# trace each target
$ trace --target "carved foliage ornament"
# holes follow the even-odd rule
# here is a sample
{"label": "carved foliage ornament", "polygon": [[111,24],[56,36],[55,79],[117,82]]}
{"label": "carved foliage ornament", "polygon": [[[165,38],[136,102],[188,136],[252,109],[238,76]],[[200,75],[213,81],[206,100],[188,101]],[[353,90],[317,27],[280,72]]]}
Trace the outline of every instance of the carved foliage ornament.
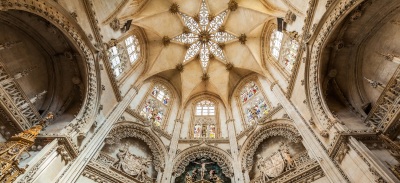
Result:
{"label": "carved foliage ornament", "polygon": [[179,177],[184,171],[185,173],[185,167],[189,165],[189,163],[198,159],[204,158],[208,158],[215,162],[221,167],[222,171],[223,174],[227,177],[233,177],[233,171],[229,156],[222,152],[217,149],[210,147],[195,147],[188,150],[187,150],[177,157],[176,156],[176,161],[174,166],[173,171],[176,177]]}
{"label": "carved foliage ornament", "polygon": [[262,143],[265,139],[276,136],[280,136],[284,137],[290,141],[291,142],[298,143],[301,141],[301,137],[296,128],[288,121],[286,122],[272,122],[266,125],[260,129],[256,132],[248,139],[246,144],[244,146],[243,153],[241,157],[242,161],[242,165],[244,170],[251,170],[254,163],[253,158],[256,151],[260,143]]}
{"label": "carved foliage ornament", "polygon": [[137,124],[118,124],[117,126],[112,129],[105,141],[106,144],[111,144],[118,143],[121,139],[129,137],[134,137],[143,140],[149,147],[152,153],[154,160],[153,158],[153,163],[156,168],[157,172],[163,169],[164,165],[165,150],[163,145],[162,142],[158,141],[157,139],[158,137],[145,128],[140,126]]}

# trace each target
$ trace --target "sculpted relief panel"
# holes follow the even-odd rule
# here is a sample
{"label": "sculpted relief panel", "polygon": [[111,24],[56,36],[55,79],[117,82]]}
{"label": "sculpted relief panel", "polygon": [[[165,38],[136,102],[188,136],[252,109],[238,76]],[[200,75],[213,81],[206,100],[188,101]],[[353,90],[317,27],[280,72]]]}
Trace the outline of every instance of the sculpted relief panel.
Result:
{"label": "sculpted relief panel", "polygon": [[261,177],[261,179],[268,180],[276,177],[280,175],[284,172],[293,168],[294,168],[294,158],[295,158],[307,151],[302,144],[298,143],[290,142],[283,137],[277,136],[265,140],[259,145],[254,155],[254,160],[255,164],[249,174],[251,180]]}
{"label": "sculpted relief panel", "polygon": [[142,182],[148,182],[144,180],[151,180],[156,178],[157,174],[154,166],[152,162],[152,153],[150,149],[145,142],[139,139],[133,137],[129,137],[120,140],[120,143],[112,144],[106,144],[103,148],[97,160],[109,166],[113,169],[120,171],[128,175],[133,177],[133,178]]}

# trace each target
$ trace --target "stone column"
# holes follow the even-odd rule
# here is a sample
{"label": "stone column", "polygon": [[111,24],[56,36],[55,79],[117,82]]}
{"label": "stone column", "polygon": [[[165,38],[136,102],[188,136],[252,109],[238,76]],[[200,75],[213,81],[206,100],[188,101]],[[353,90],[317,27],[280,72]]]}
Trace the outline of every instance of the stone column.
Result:
{"label": "stone column", "polygon": [[241,163],[239,157],[238,147],[237,143],[236,134],[234,123],[234,119],[230,119],[226,122],[228,127],[228,131],[229,139],[231,149],[231,153],[233,158],[232,167],[233,165],[234,175],[234,181],[232,182],[244,182],[244,178],[243,176]]}
{"label": "stone column", "polygon": [[244,175],[244,181],[245,183],[249,183],[250,182],[249,171],[250,170],[245,170]]}
{"label": "stone column", "polygon": [[310,154],[314,155],[314,156],[320,165],[326,176],[332,183],[343,182],[347,182],[346,178],[344,174],[340,168],[333,162],[327,153],[322,146],[324,146],[319,141],[315,135],[314,137],[314,132],[309,128],[306,121],[291,102],[291,101],[287,99],[283,91],[277,84],[271,87],[273,92],[278,99],[281,103],[288,115],[293,119],[293,123],[299,132],[303,139],[304,145]]}
{"label": "stone column", "polygon": [[134,97],[138,92],[132,88],[125,96],[122,101],[118,104],[107,118],[105,122],[103,122],[101,126],[96,131],[90,141],[85,148],[81,151],[79,155],[65,171],[61,176],[57,182],[60,183],[67,183],[76,182],[79,177],[87,164],[100,149],[102,146],[104,140],[112,128],[113,124],[118,121],[118,120],[125,110],[129,105]]}
{"label": "stone column", "polygon": [[157,176],[157,180],[156,181],[157,183],[161,183],[163,172],[160,170],[159,169]]}
{"label": "stone column", "polygon": [[169,148],[168,156],[166,162],[164,170],[163,177],[161,182],[165,183],[169,183],[173,181],[172,177],[173,169],[173,161],[175,157],[177,151],[179,138],[180,138],[181,128],[183,123],[182,120],[178,119],[176,120],[175,121],[175,125]]}

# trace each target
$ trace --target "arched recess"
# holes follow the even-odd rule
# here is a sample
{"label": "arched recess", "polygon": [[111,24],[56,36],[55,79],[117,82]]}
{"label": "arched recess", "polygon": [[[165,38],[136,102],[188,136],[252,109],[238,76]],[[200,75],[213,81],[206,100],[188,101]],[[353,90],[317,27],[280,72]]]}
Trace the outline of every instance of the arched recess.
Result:
{"label": "arched recess", "polygon": [[173,162],[174,165],[173,170],[173,176],[178,177],[185,171],[185,167],[189,165],[189,163],[196,160],[197,159],[202,158],[206,158],[210,159],[215,162],[221,167],[222,171],[223,174],[227,177],[233,177],[233,167],[232,162],[233,160],[231,156],[224,151],[216,147],[212,147],[204,144],[200,144],[202,145],[192,147],[185,150],[179,153],[175,158]]}
{"label": "arched recess", "polygon": [[105,140],[105,144],[113,144],[118,143],[121,139],[129,137],[134,137],[143,140],[147,144],[151,151],[154,159],[153,164],[157,171],[162,171],[164,167],[165,163],[165,157],[167,152],[163,143],[159,137],[143,125],[135,122],[124,121],[126,122],[122,122],[116,123],[110,132],[107,136]]}
{"label": "arched recess", "polygon": [[244,143],[240,152],[239,158],[242,162],[242,169],[250,171],[254,163],[253,158],[256,151],[260,144],[265,140],[272,137],[279,136],[283,137],[289,141],[294,143],[298,143],[302,141],[302,139],[296,128],[292,124],[293,122],[289,120],[274,120],[264,124],[259,127],[256,131],[252,132]]}
{"label": "arched recess", "polygon": [[28,12],[36,15],[45,19],[60,30],[69,40],[78,51],[78,55],[82,57],[84,63],[81,64],[83,68],[82,81],[85,86],[84,90],[85,90],[81,107],[79,112],[71,123],[67,126],[68,132],[78,131],[85,132],[87,131],[94,120],[98,105],[98,91],[100,83],[97,78],[99,73],[98,64],[95,60],[100,59],[99,54],[95,59],[94,53],[98,51],[90,42],[85,33],[79,26],[74,18],[54,1],[43,1],[27,0],[25,1],[12,0],[0,4],[0,11],[18,10]]}
{"label": "arched recess", "polygon": [[323,81],[325,77],[326,72],[322,70],[321,65],[322,60],[321,58],[325,56],[323,51],[326,47],[331,48],[329,40],[334,32],[334,31],[340,24],[345,17],[361,3],[364,1],[362,0],[355,0],[353,1],[342,1],[335,4],[335,8],[330,11],[332,12],[327,12],[325,16],[320,20],[321,24],[317,26],[315,31],[309,42],[310,45],[313,45],[308,50],[307,57],[308,63],[307,61],[306,70],[306,87],[308,100],[310,101],[310,107],[312,112],[313,112],[318,125],[325,129],[329,129],[338,121],[332,113],[329,108],[327,104],[325,99],[325,95],[323,89]]}

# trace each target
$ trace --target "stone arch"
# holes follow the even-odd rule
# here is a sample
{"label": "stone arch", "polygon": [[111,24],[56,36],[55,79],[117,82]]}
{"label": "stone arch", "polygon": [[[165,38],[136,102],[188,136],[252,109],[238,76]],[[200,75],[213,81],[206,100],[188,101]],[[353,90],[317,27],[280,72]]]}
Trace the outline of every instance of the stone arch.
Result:
{"label": "stone arch", "polygon": [[151,151],[154,159],[153,163],[157,171],[162,171],[165,164],[165,157],[167,152],[160,138],[145,126],[136,122],[124,121],[125,122],[120,122],[114,125],[114,126],[107,136],[105,140],[105,144],[113,144],[118,143],[121,139],[129,137],[134,137],[143,140],[147,144]]}
{"label": "stone arch", "polygon": [[254,155],[258,147],[265,139],[276,136],[280,136],[285,138],[290,141],[297,143],[301,141],[302,139],[297,129],[293,126],[292,121],[288,120],[284,120],[280,119],[281,120],[274,120],[269,122],[262,125],[256,130],[252,132],[244,143],[241,150],[239,157],[242,162],[242,170],[251,170],[254,163],[253,160]]}
{"label": "stone arch", "polygon": [[185,171],[185,167],[192,161],[193,161],[198,158],[209,158],[220,166],[222,170],[222,173],[227,177],[233,177],[233,168],[232,157],[227,153],[220,149],[216,147],[212,147],[204,144],[201,145],[189,148],[179,153],[175,158],[173,162],[174,165],[173,170],[173,176],[178,177]]}
{"label": "stone arch", "polygon": [[45,19],[60,30],[71,42],[79,52],[86,64],[81,64],[84,66],[83,71],[84,69],[83,81],[85,85],[84,99],[80,110],[75,119],[68,126],[68,132],[79,131],[84,132],[89,130],[91,119],[95,118],[96,110],[98,106],[98,91],[100,83],[96,77],[99,73],[98,64],[94,61],[101,58],[100,54],[96,59],[94,53],[98,51],[91,43],[84,32],[77,23],[60,5],[53,1],[48,2],[31,0],[22,1],[14,0],[9,1],[0,4],[0,11],[17,10],[28,12],[36,15]]}
{"label": "stone arch", "polygon": [[310,40],[311,47],[311,51],[307,54],[307,58],[308,62],[307,65],[310,69],[306,69],[306,88],[311,110],[315,115],[316,119],[323,128],[328,129],[337,121],[334,116],[329,109],[325,100],[324,97],[321,80],[322,78],[320,69],[322,53],[323,49],[327,47],[328,42],[329,38],[334,31],[333,31],[351,11],[361,3],[364,1],[362,0],[353,0],[349,1],[345,1],[338,3],[336,7],[328,15],[323,17],[323,19],[319,22],[325,22],[321,25],[318,25],[313,35]]}

